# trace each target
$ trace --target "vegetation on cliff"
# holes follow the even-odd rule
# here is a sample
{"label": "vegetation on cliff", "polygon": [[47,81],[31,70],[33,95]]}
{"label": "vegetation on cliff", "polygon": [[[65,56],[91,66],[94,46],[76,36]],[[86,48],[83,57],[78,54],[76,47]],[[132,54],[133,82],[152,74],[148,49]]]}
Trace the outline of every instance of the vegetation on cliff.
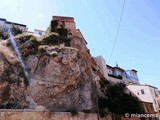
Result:
{"label": "vegetation on cliff", "polygon": [[[21,34],[25,32],[27,31],[20,30],[22,29],[18,28],[20,27],[14,24],[12,24],[11,31],[14,37],[15,36]],[[0,38],[1,40],[5,40],[9,38],[9,36],[6,28],[0,28]]]}
{"label": "vegetation on cliff", "polygon": [[103,96],[100,96],[99,99],[99,106],[101,115],[104,116],[108,111],[114,113],[121,115],[124,115],[126,113],[142,113],[144,112],[143,108],[137,98],[129,94],[125,93],[126,85],[124,83],[120,83],[112,84],[108,81],[105,79],[100,81],[100,89],[103,94]]}
{"label": "vegetation on cliff", "polygon": [[71,34],[70,30],[69,30],[63,26],[65,25],[63,24],[61,24],[59,28],[58,25],[58,21],[56,20],[52,21],[51,20],[50,27],[49,25],[47,32],[45,33],[47,33],[44,37],[42,43],[45,44],[52,44],[56,45],[56,44],[58,45],[64,43],[65,46],[70,46],[70,39],[68,38],[68,34],[69,35]]}
{"label": "vegetation on cliff", "polygon": [[3,40],[7,39],[8,37],[8,33],[3,30],[5,29],[1,28],[0,29],[0,39]]}
{"label": "vegetation on cliff", "polygon": [[17,36],[16,35],[24,33],[25,31],[22,30],[18,27],[20,26],[17,26],[13,24],[12,23],[11,31],[13,35],[13,36]]}

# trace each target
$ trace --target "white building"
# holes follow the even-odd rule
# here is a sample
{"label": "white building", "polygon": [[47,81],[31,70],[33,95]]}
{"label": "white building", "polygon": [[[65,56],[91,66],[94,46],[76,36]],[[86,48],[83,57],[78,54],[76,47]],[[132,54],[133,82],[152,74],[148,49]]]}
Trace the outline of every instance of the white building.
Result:
{"label": "white building", "polygon": [[155,112],[160,113],[160,95],[158,89],[156,87],[149,85],[144,85],[132,84],[128,84],[127,87],[132,93],[142,101],[147,102],[153,103],[153,105]]}
{"label": "white building", "polygon": [[4,26],[6,21],[6,19],[0,18],[0,26]]}
{"label": "white building", "polygon": [[107,65],[106,64],[105,60],[102,56],[98,56],[94,58],[100,68],[100,71],[106,79],[110,81],[115,83],[120,82],[128,83],[132,82],[138,84],[139,84],[139,80],[138,78],[137,71],[135,69],[129,70],[125,70],[121,68],[117,65],[114,67]]}
{"label": "white building", "polygon": [[0,28],[4,29],[2,30],[7,30],[8,28],[12,28],[12,25],[14,25],[18,27],[20,28],[18,29],[21,29],[23,31],[27,31],[28,29],[26,25],[12,22],[7,21],[6,19],[0,18]]}
{"label": "white building", "polygon": [[38,37],[39,37],[45,34],[45,31],[37,29],[34,29],[34,33],[33,34],[37,36]]}

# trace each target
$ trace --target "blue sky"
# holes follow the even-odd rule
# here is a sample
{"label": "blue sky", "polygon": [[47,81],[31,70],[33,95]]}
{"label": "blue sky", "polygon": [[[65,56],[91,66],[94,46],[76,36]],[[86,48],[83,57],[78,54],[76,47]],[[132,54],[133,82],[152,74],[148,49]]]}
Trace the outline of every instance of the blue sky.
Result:
{"label": "blue sky", "polygon": [[126,69],[130,69],[134,68],[138,71],[138,75],[141,83],[144,84],[146,83],[160,88],[160,21],[160,0],[126,0],[125,5],[123,16],[120,28],[118,37],[112,57],[109,63],[109,59],[114,42],[122,8],[123,0],[0,0],[0,17],[12,21],[28,25],[29,30],[33,31],[35,28],[39,29],[46,30],[48,26],[51,19],[52,15],[70,16],[75,18],[76,25],[81,31],[88,43],[88,47],[90,50],[92,55],[95,56],[102,55],[105,59],[107,64],[114,66],[117,62],[120,67]]}

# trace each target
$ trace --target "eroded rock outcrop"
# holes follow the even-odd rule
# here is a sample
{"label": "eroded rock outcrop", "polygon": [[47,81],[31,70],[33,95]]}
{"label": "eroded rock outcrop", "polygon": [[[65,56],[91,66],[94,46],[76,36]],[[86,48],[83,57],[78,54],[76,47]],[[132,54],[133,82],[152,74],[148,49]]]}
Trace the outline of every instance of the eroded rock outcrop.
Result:
{"label": "eroded rock outcrop", "polygon": [[[91,56],[87,47],[82,38],[75,36],[71,36],[69,39],[69,47],[67,47],[62,43],[57,45],[49,43],[50,44],[44,43],[43,37],[39,39],[33,35],[29,34],[22,35],[16,36],[15,39],[18,45],[20,51],[24,59],[29,76],[31,82],[29,86],[25,84],[25,77],[21,66],[9,42],[0,42],[0,47],[3,49],[0,49],[0,88],[2,92],[0,94],[0,104],[3,104],[3,108],[6,104],[10,108],[18,108],[47,109],[51,111],[70,111],[74,110],[81,111],[96,111],[96,106],[97,92],[96,83],[100,78],[99,68],[96,63]],[[9,70],[9,73],[5,72]],[[46,40],[49,39],[45,37]]]}
{"label": "eroded rock outcrop", "polygon": [[29,103],[27,102],[25,98],[26,94],[25,92],[27,91],[27,87],[25,84],[25,79],[26,79],[23,72],[22,73],[22,68],[14,52],[9,48],[5,46],[3,42],[1,42],[0,45],[0,92],[0,102],[1,108],[28,108]]}

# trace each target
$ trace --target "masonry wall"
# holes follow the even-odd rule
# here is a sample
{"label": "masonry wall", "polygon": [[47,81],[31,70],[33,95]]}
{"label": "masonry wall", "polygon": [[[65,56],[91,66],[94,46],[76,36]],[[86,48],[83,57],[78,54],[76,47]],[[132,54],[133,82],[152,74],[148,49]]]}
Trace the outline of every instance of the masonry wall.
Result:
{"label": "masonry wall", "polygon": [[[153,103],[153,99],[150,91],[148,87],[148,86],[134,85],[128,85],[127,88],[133,92],[138,98],[145,102],[149,102]],[[144,94],[141,93],[142,88],[144,90]]]}
{"label": "masonry wall", "polygon": [[[11,110],[7,110],[1,109],[0,112],[0,120],[98,120],[97,114],[95,113],[85,113],[79,112],[78,115],[73,116],[71,113],[67,112],[51,112],[53,113],[45,111],[28,110],[17,110],[13,109]],[[112,120],[112,118],[110,114],[109,113],[106,117],[98,119],[101,120]],[[141,120],[138,118],[127,118],[121,117],[121,120]]]}
{"label": "masonry wall", "polygon": [[[91,113],[81,113],[83,112],[78,113],[78,115],[73,116],[71,113],[67,112],[51,112],[53,113],[45,111],[28,110],[0,110],[0,120],[97,120],[97,114]],[[107,115],[106,120],[111,120],[110,116],[108,116]],[[104,120],[106,119],[102,119],[100,120]]]}

